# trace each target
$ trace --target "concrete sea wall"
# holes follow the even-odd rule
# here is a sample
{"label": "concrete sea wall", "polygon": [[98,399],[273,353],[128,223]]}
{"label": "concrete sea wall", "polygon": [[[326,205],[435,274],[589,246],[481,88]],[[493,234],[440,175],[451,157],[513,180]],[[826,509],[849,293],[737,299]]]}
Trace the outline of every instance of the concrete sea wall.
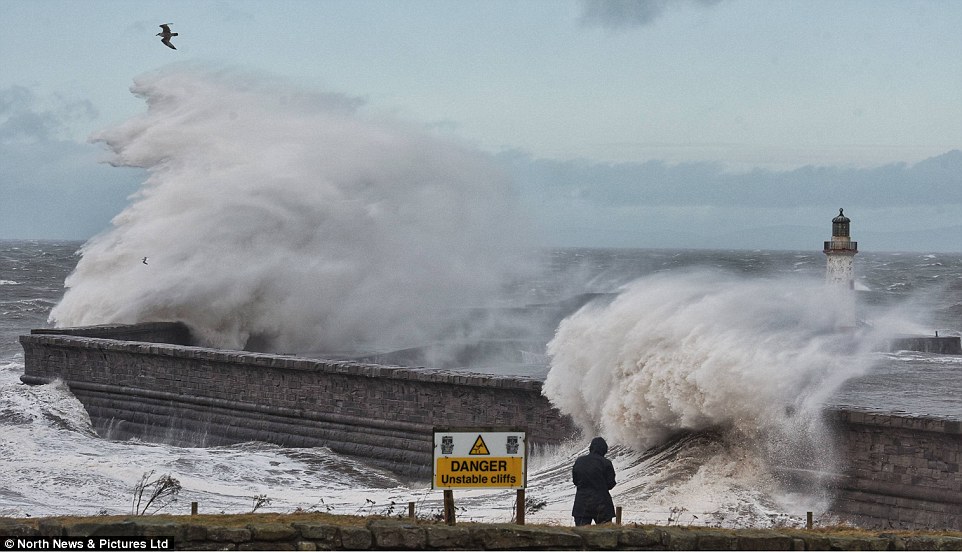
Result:
{"label": "concrete sea wall", "polygon": [[[256,440],[287,446],[325,446],[338,453],[359,456],[380,467],[423,480],[430,478],[434,426],[525,426],[531,444],[557,444],[578,434],[574,425],[541,395],[541,382],[529,379],[426,371],[351,362],[340,362],[186,346],[190,336],[183,324],[163,324],[36,331],[20,338],[25,354],[24,383],[37,384],[62,379],[85,406],[98,433],[111,438],[137,437],[193,446],[209,446]],[[962,433],[959,422],[840,410],[827,413],[835,428],[845,472],[840,476],[834,514],[863,526],[887,529],[932,528],[962,530]]]}
{"label": "concrete sea wall", "polygon": [[187,326],[178,322],[152,322],[128,325],[103,325],[57,329],[31,329],[31,335],[67,335],[140,342],[159,343],[188,346],[193,344],[193,339]]}
{"label": "concrete sea wall", "polygon": [[926,337],[911,336],[894,339],[890,344],[891,351],[903,350],[907,350],[938,354],[947,354],[958,355],[962,354],[962,338],[955,336]]}
{"label": "concrete sea wall", "polygon": [[[110,335],[110,328],[72,330],[59,334],[43,331],[20,337],[25,353],[24,383],[36,384],[62,379],[85,406],[98,433],[111,438],[137,437],[193,446],[212,446],[255,440],[295,447],[325,446],[338,453],[361,456],[382,467],[405,475],[430,479],[433,427],[510,425],[527,429],[530,444],[557,444],[577,434],[576,427],[541,395],[541,383],[535,380],[408,369],[351,362],[336,362],[277,355],[231,351],[161,343],[164,338],[181,339],[183,329],[178,324],[151,324],[141,328],[141,337],[149,337],[155,342],[127,341],[86,335]],[[124,336],[136,331],[121,327]]]}
{"label": "concrete sea wall", "polygon": [[833,508],[835,513],[864,527],[893,528],[933,527],[962,530],[962,474],[959,469],[962,458],[962,422],[921,417],[907,417],[856,411],[836,411],[831,414],[837,430],[837,440],[846,465],[845,477],[839,483],[840,492]]}

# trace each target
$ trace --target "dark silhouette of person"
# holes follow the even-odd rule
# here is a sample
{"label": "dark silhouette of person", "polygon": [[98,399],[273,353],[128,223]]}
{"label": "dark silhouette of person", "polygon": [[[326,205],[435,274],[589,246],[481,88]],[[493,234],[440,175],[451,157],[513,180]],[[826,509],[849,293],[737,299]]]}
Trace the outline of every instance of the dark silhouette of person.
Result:
{"label": "dark silhouette of person", "polygon": [[615,472],[611,461],[604,457],[608,450],[608,445],[602,437],[595,437],[590,444],[588,453],[576,459],[572,470],[573,482],[577,488],[572,513],[576,526],[590,525],[593,521],[598,524],[609,523],[615,515],[615,511],[612,499],[609,491],[616,485]]}

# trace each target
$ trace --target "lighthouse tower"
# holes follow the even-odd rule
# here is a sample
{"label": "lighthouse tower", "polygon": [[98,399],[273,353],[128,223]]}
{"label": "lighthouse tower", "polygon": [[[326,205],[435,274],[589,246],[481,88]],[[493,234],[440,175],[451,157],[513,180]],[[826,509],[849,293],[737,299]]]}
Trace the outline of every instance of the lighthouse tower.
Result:
{"label": "lighthouse tower", "polygon": [[858,253],[857,242],[851,240],[850,231],[850,219],[844,215],[843,209],[839,208],[839,215],[832,220],[832,236],[831,241],[825,241],[823,251],[827,257],[826,281],[831,290],[837,295],[837,299],[843,307],[842,317],[839,321],[839,327],[848,329],[856,327],[856,321],[854,287],[854,256]]}

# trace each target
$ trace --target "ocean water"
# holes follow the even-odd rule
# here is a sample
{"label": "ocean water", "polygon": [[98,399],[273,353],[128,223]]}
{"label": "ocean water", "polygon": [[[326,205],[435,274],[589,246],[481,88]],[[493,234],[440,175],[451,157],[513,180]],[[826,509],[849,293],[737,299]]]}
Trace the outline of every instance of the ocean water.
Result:
{"label": "ocean water", "polygon": [[[817,413],[828,405],[962,420],[962,357],[882,350],[887,337],[904,334],[962,334],[962,254],[862,253],[856,257],[859,333],[841,335],[831,330],[835,310],[823,287],[825,259],[820,252],[539,249],[532,267],[501,294],[499,305],[508,307],[558,302],[583,293],[609,294],[573,313],[549,333],[544,371],[546,395],[587,429],[608,437],[619,483],[612,492],[627,521],[733,526],[760,526],[803,523],[806,510],[822,516],[831,499],[831,490],[814,485],[800,491],[787,475],[800,468],[830,476],[836,467]],[[288,449],[258,442],[211,448],[184,448],[158,443],[108,441],[96,435],[81,404],[62,385],[22,386],[23,356],[17,337],[33,328],[48,327],[50,314],[64,296],[64,280],[78,266],[80,242],[3,241],[0,250],[0,516],[130,513],[133,488],[145,472],[170,473],[184,486],[179,500],[163,511],[186,513],[194,500],[204,512],[249,513],[258,495],[271,499],[260,511],[316,510],[347,514],[398,514],[413,500],[422,516],[440,515],[441,493],[324,449]],[[538,453],[531,459],[527,495],[534,505],[527,519],[568,524],[573,492],[569,468],[588,443],[574,442]],[[460,520],[510,521],[513,492],[456,492]]]}

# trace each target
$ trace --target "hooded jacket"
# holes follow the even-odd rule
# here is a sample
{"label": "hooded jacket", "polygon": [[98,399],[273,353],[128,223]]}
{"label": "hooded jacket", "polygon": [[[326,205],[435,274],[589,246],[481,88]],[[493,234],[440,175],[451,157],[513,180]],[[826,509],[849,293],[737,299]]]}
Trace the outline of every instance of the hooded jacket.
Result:
{"label": "hooded jacket", "polygon": [[577,488],[572,514],[575,518],[592,518],[596,523],[610,521],[616,515],[612,499],[609,492],[615,485],[615,472],[611,461],[604,457],[609,448],[606,442],[602,437],[596,437],[590,442],[589,453],[576,459],[572,472],[573,481]]}

